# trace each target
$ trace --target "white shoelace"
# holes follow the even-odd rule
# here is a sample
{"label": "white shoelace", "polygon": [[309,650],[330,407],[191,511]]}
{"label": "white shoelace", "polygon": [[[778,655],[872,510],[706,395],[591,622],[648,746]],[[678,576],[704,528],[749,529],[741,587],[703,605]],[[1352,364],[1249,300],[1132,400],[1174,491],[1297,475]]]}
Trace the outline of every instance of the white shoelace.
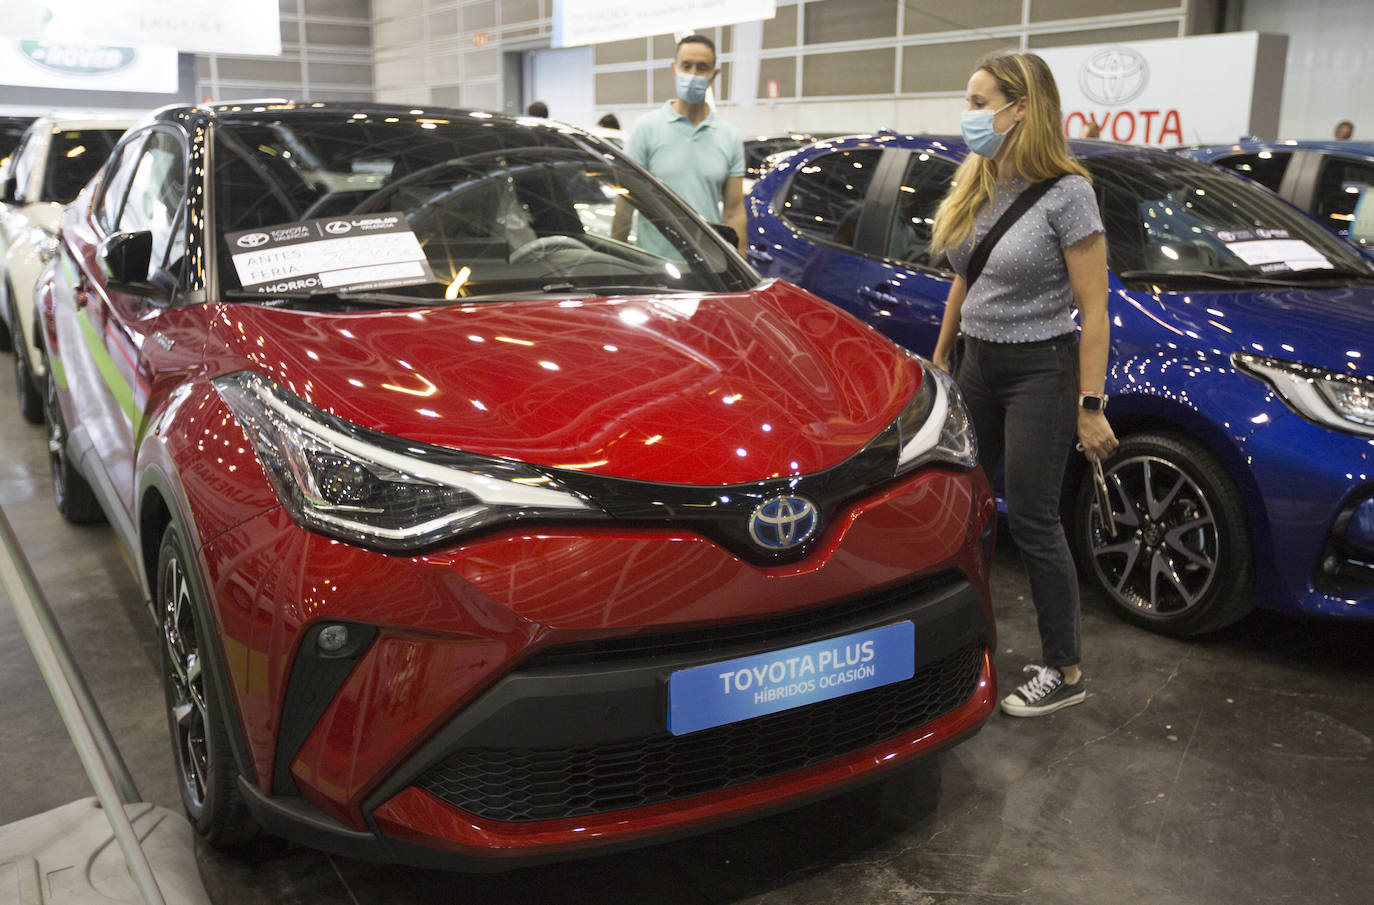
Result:
{"label": "white shoelace", "polygon": [[1035,676],[1029,681],[1017,687],[1017,693],[1026,704],[1034,704],[1055,690],[1063,681],[1062,672],[1052,667],[1043,667],[1032,665],[1024,666],[1023,672],[1034,672]]}

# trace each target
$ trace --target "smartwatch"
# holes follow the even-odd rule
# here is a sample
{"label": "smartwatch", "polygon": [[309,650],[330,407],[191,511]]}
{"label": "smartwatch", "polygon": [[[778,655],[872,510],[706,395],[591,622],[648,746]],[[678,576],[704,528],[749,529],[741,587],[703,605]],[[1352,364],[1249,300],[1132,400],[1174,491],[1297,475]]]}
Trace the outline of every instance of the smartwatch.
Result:
{"label": "smartwatch", "polygon": [[1102,412],[1105,408],[1107,397],[1105,394],[1100,394],[1088,392],[1080,393],[1079,405],[1082,409],[1093,412]]}

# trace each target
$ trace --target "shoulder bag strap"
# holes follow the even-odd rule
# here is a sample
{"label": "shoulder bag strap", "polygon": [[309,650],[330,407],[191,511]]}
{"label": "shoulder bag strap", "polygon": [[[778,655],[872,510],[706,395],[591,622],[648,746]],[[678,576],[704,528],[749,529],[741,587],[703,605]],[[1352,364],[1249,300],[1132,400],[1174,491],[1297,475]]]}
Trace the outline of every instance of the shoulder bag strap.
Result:
{"label": "shoulder bag strap", "polygon": [[1017,220],[1061,179],[1062,175],[1035,183],[1021,192],[1019,196],[1002,215],[987,234],[978,243],[971,254],[967,270],[966,285],[970,289],[982,272],[993,249],[1005,233]]}

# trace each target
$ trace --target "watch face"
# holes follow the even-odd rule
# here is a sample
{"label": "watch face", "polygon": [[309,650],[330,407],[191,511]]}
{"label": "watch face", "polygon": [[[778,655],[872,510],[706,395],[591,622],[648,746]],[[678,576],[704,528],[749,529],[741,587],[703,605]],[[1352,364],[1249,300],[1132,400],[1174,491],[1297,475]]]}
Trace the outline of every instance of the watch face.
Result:
{"label": "watch face", "polygon": [[1080,398],[1080,404],[1083,409],[1091,411],[1102,411],[1104,401],[1100,396],[1087,395]]}

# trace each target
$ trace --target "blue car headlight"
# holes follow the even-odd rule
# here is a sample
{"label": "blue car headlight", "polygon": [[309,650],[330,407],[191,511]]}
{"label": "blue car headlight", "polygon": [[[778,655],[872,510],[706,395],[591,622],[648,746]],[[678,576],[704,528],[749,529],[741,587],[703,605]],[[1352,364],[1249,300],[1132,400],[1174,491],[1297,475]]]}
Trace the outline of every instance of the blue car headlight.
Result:
{"label": "blue car headlight", "polygon": [[1363,436],[1374,436],[1374,381],[1304,364],[1245,353],[1233,353],[1231,360],[1236,369],[1267,382],[1293,411],[1313,422],[1337,430]]}
{"label": "blue car headlight", "polygon": [[513,460],[492,458],[419,443],[360,427],[297,398],[258,373],[239,372],[214,379],[214,386],[243,427],[284,507],[296,522],[325,535],[373,549],[397,553],[417,550],[505,521],[534,518],[605,518],[604,512],[537,469]]}
{"label": "blue car headlight", "polygon": [[950,374],[921,359],[924,374],[921,385],[912,400],[898,417],[899,455],[896,473],[900,475],[930,462],[941,462],[964,468],[973,468],[977,463],[977,447],[972,425],[958,388]]}

